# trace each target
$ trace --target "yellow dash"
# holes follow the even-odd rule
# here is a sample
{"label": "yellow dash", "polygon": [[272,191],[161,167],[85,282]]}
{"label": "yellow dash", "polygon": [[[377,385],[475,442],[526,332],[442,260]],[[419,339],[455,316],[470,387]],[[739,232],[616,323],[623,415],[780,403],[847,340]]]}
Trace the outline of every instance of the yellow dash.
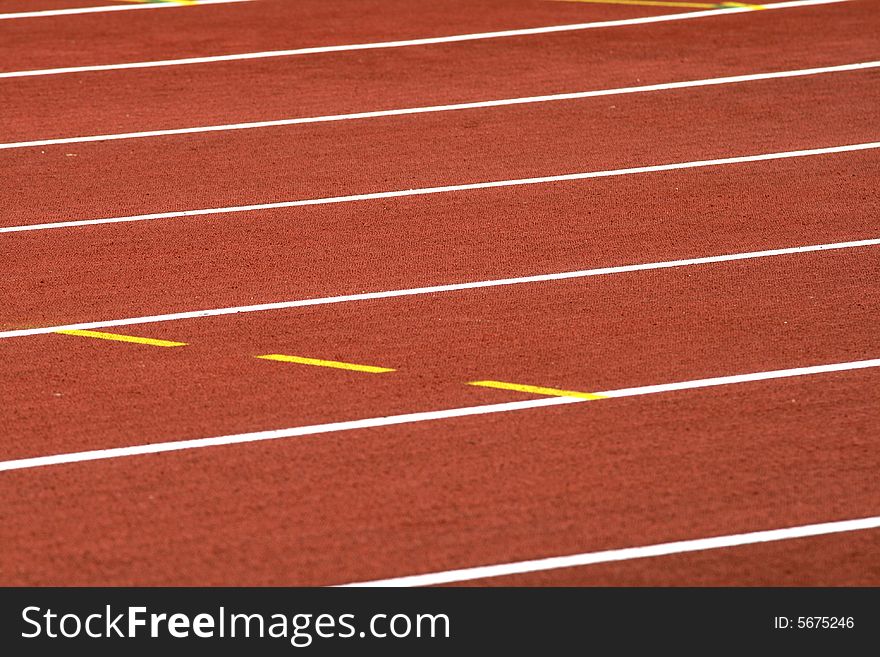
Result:
{"label": "yellow dash", "polygon": [[55,332],[61,334],[78,336],[132,343],[163,347],[172,347],[185,346],[187,343],[140,337],[101,332],[85,330],[61,330]]}
{"label": "yellow dash", "polygon": [[767,8],[762,5],[755,4],[751,4],[736,2],[723,2],[719,4],[721,8],[729,7],[730,8],[746,8],[754,10],[763,10]]}
{"label": "yellow dash", "polygon": [[489,380],[485,381],[477,381],[469,382],[468,385],[492,388],[550,396],[572,397],[595,400],[608,398],[603,395],[595,393],[583,392],[544,387],[510,383]]}
{"label": "yellow dash", "polygon": [[372,373],[382,373],[395,371],[394,369],[388,368],[334,361],[278,354],[269,354],[255,357],[262,359],[316,366],[333,368]]}

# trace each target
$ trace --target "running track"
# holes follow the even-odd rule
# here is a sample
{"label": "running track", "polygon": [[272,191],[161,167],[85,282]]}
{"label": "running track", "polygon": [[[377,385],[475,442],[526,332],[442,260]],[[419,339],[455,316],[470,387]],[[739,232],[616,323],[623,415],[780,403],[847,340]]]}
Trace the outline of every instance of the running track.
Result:
{"label": "running track", "polygon": [[0,155],[4,181],[0,209],[0,546],[0,585],[322,585],[351,583],[529,585],[880,585],[880,384],[879,197],[880,17],[872,0],[785,3],[762,10],[704,10],[548,0],[450,0],[440,3],[271,0],[68,13],[69,8],[126,6],[112,0],[0,0]]}

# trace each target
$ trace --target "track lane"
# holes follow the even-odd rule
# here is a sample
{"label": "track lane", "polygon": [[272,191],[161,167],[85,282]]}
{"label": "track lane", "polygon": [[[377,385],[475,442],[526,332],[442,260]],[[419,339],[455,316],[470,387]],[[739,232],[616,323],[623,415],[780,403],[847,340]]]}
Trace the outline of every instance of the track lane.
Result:
{"label": "track lane", "polygon": [[[566,3],[519,0],[448,0],[419,7],[406,0],[262,0],[201,7],[183,7],[176,11],[139,11],[15,20],[2,27],[5,37],[0,48],[0,70],[17,70],[177,58],[352,43],[375,42],[534,27],[686,12],[667,8],[608,6],[573,6]],[[112,3],[96,0],[92,6]]]}
{"label": "track lane", "polygon": [[[478,388],[465,383],[485,379],[587,392],[879,357],[873,328],[880,299],[871,283],[880,264],[877,250],[843,254],[808,254],[783,261],[748,261],[709,266],[699,271],[670,270],[574,280],[531,287],[463,291],[430,299],[397,299],[269,313],[174,322],[122,333],[188,343],[186,347],[167,350],[57,334],[5,340],[0,346],[11,373],[0,389],[6,402],[2,412],[8,439],[1,447],[3,460],[70,452],[195,438],[533,398],[527,394]],[[398,371],[379,375],[347,372],[255,359],[260,354],[283,354],[392,368]]]}
{"label": "track lane", "polygon": [[[0,481],[1,512],[6,546],[0,566],[5,582],[37,584],[322,584],[358,581],[460,567],[822,521],[878,512],[876,487],[878,406],[864,394],[878,385],[877,373],[867,371],[816,379],[750,384],[733,395],[708,391],[527,411],[520,415],[473,418],[446,423],[441,440],[431,425],[379,429],[348,435],[103,462],[8,473]],[[847,570],[847,576],[865,584],[869,575]]]}
{"label": "track lane", "polygon": [[748,164],[717,171],[681,171],[607,179],[598,184],[487,190],[457,194],[223,216],[195,220],[145,222],[85,229],[5,234],[0,241],[7,272],[0,283],[4,306],[0,318],[0,329],[59,325],[220,307],[463,282],[879,237],[875,219],[880,210],[876,187],[877,153],[863,152],[828,157]]}
{"label": "track lane", "polygon": [[[725,16],[699,25],[700,39],[693,39],[694,27],[675,23],[566,34],[420,47],[396,52],[367,51],[298,58],[60,76],[0,80],[0,90],[6,90],[2,141],[11,141],[319,115],[583,90],[822,66],[877,59],[876,34],[880,27],[880,18],[866,3],[853,2],[804,9]],[[532,5],[565,5],[557,2],[536,2]],[[51,102],[52,98],[65,98],[65,103]],[[718,59],[718,50],[729,54]],[[279,20],[279,30],[288,23]]]}
{"label": "track lane", "polygon": [[[880,100],[879,72],[862,71],[823,76],[757,82],[729,89],[699,88],[668,93],[631,95],[618,99],[594,98],[555,104],[519,106],[462,112],[386,118],[337,124],[319,124],[254,131],[177,136],[127,142],[92,143],[2,152],[6,184],[15,194],[0,211],[4,226],[271,202],[592,171],[869,142],[878,139],[875,109]],[[389,138],[404,129],[409,138]],[[731,167],[717,167],[721,176]]]}

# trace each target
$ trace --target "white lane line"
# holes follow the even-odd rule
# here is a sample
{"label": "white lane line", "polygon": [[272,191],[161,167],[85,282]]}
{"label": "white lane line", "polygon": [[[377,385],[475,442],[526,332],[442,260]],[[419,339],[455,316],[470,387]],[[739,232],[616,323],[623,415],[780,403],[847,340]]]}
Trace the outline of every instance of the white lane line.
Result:
{"label": "white lane line", "polygon": [[[175,66],[296,56],[327,53],[407,47],[510,37],[526,36],[593,29],[639,25],[734,14],[756,11],[749,7],[718,9],[595,22],[498,31],[393,41],[327,46],[310,47],[294,49],[196,57],[162,60],[17,71],[1,72],[0,78],[15,78],[90,72]],[[782,9],[847,2],[851,0],[797,0],[763,5],[764,10]]]}
{"label": "white lane line", "polygon": [[168,2],[86,7],[6,13],[0,14],[0,20],[6,20],[87,14],[147,9],[154,9],[178,7],[185,7],[232,3],[247,2],[252,0],[200,0],[196,3],[189,4]]}
{"label": "white lane line", "polygon": [[313,306],[443,293],[483,288],[558,281],[596,276],[710,264],[807,253],[880,246],[880,238],[830,243],[666,261],[636,264],[500,279],[496,279],[413,288],[306,299],[292,300],[244,306],[237,306],[209,309],[54,326],[0,331],[0,339],[5,339],[54,333],[64,330],[87,330],[249,313],[281,310]]}
{"label": "white lane line", "polygon": [[[421,412],[356,420],[196,439],[174,441],[35,457],[0,462],[0,472],[159,453],[256,442],[313,435],[490,414],[574,403],[603,403],[605,400],[589,400],[578,397],[550,397],[533,400]],[[752,373],[617,390],[595,392],[604,397],[619,397],[651,394],[776,379],[880,367],[880,359],[867,360]]]}
{"label": "white lane line", "polygon": [[649,173],[804,157],[870,150],[880,148],[880,142],[869,142],[849,145],[694,161],[538,177],[410,189],[257,204],[209,208],[94,219],[74,220],[0,227],[0,233],[13,233],[142,221],[246,212],[353,202],[508,187],[583,180]]}
{"label": "white lane line", "polygon": [[719,386],[784,378],[807,376],[819,374],[880,367],[880,358],[866,360],[786,369],[736,375],[725,376],[678,382],[651,385],[597,392],[601,396],[607,398],[619,398],[654,394]]}
{"label": "white lane line", "polygon": [[398,116],[451,111],[478,109],[583,99],[597,97],[685,89],[699,87],[798,77],[872,69],[880,67],[880,60],[860,63],[775,72],[737,75],[697,80],[654,84],[628,87],[546,95],[408,108],[250,122],[204,126],[45,139],[4,143],[0,143],[0,150],[80,143],[97,142],[228,131],[253,129]]}
{"label": "white lane line", "polygon": [[880,516],[829,522],[697,539],[686,540],[635,547],[607,550],[500,564],[467,568],[341,585],[351,587],[406,587],[440,585],[481,579],[631,560],[742,546],[880,528]]}

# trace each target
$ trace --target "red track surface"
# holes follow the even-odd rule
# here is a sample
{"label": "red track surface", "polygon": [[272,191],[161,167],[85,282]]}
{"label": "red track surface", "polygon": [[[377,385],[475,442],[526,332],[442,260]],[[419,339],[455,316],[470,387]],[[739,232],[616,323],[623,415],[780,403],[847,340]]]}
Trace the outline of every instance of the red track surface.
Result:
{"label": "red track surface", "polygon": [[[426,199],[408,199],[186,219],[5,235],[12,275],[0,283],[7,304],[1,328],[109,319],[158,313],[468,281],[766,249],[782,246],[871,238],[876,235],[876,218],[880,209],[872,176],[851,174],[869,171],[876,162],[876,155],[854,153],[802,161],[788,160],[730,167],[721,177],[712,171],[658,173],[581,183],[559,184],[552,189],[485,190]],[[327,234],[346,234],[346,240],[327,244]],[[844,184],[852,193],[842,198],[839,192]],[[770,219],[756,221],[756,211]]]}
{"label": "red track surface", "polygon": [[[702,392],[697,403],[690,394],[532,411],[408,428],[371,430],[348,436],[333,436],[9,473],[2,519],[9,535],[5,571],[19,581],[270,584],[339,582],[607,548],[876,514],[877,427],[880,417],[876,403],[852,401],[880,383],[875,373],[795,386],[758,385],[733,397]],[[740,581],[740,573],[762,568],[745,558],[715,577],[727,583]],[[872,570],[861,571],[855,562],[844,571],[848,580],[877,584],[876,549]],[[802,583],[822,581],[822,568],[798,573]],[[666,570],[662,558],[633,567]],[[593,583],[616,583],[610,577],[593,579]],[[846,545],[853,539],[842,535],[836,543]],[[831,549],[822,561],[837,557]]]}
{"label": "red track surface", "polygon": [[[880,17],[869,2],[859,1],[852,7],[820,6],[806,10],[759,12],[702,20],[420,47],[393,51],[380,50],[166,68],[0,80],[4,96],[4,141],[273,119],[566,92],[848,63],[876,58],[876,35],[880,29]],[[55,31],[78,20],[93,25],[96,20],[118,22],[122,43],[113,47],[101,39],[76,42],[76,52],[59,54],[57,34],[35,44],[34,23],[12,26],[27,32],[22,43],[4,42],[12,51],[5,55],[0,44],[0,71],[136,61],[350,43],[601,20],[657,13],[650,8],[520,0],[515,12],[507,0],[492,3],[494,13],[470,1],[459,3],[474,7],[458,11],[445,9],[447,3],[422,3],[416,13],[426,12],[425,26],[412,23],[413,2],[401,0],[410,10],[402,13],[399,2],[382,3],[388,10],[332,19],[297,20],[297,28],[263,17],[272,6],[291,13],[287,0],[258,0],[256,7],[249,3],[199,9],[212,14],[250,12],[263,31],[247,42],[216,40],[221,27],[212,25],[211,40],[182,42],[168,30],[189,34],[206,29],[198,24],[177,28],[181,21],[202,22],[196,12],[175,9],[141,11],[46,20],[43,30],[56,21]],[[239,37],[243,34],[238,16],[230,16],[223,30]],[[683,102],[675,119],[699,116]],[[313,4],[320,8],[351,4],[319,0]],[[263,32],[274,24],[281,26],[275,39]],[[377,23],[370,32],[363,17],[376,16]],[[323,30],[306,39],[309,28]],[[517,20],[521,7],[532,9]],[[149,43],[132,43],[139,36]],[[172,43],[158,49],[164,38]],[[432,6],[443,16],[432,15]]]}
{"label": "red track surface", "polygon": [[[248,204],[609,169],[872,141],[880,95],[877,77],[870,72],[752,83],[733,89],[721,87],[496,109],[446,113],[244,131],[23,149],[6,154],[6,183],[16,190],[16,206],[4,213],[10,225]],[[602,195],[601,185],[581,184],[571,191]],[[82,191],[78,195],[58,194],[60,179]],[[241,167],[242,158],[250,160],[253,166]],[[796,132],[783,129],[796,124]]]}
{"label": "red track surface", "polygon": [[[368,580],[879,515],[880,415],[877,368],[331,434],[0,472],[0,584],[323,584]],[[189,343],[172,349],[62,335],[0,336],[0,461],[535,398],[532,394],[472,387],[467,381],[489,379],[585,392],[878,358],[880,246],[671,269],[103,329],[110,332]],[[877,150],[696,169],[330,205],[1,234],[0,331],[875,238],[880,204]],[[511,107],[157,138],[0,150],[4,176],[0,227],[593,171],[878,141],[878,73],[865,71]],[[844,64],[877,59],[878,15],[868,1],[539,36],[253,61],[0,80],[5,105],[1,142],[397,108]],[[389,40],[651,15],[660,9],[522,0],[438,3],[256,0],[245,4],[0,21],[0,71]],[[869,531],[476,581],[481,584],[880,584],[880,531]],[[381,375],[258,360],[270,352],[395,368]],[[89,4],[44,1],[41,8]],[[0,12],[24,9],[9,0]]]}

